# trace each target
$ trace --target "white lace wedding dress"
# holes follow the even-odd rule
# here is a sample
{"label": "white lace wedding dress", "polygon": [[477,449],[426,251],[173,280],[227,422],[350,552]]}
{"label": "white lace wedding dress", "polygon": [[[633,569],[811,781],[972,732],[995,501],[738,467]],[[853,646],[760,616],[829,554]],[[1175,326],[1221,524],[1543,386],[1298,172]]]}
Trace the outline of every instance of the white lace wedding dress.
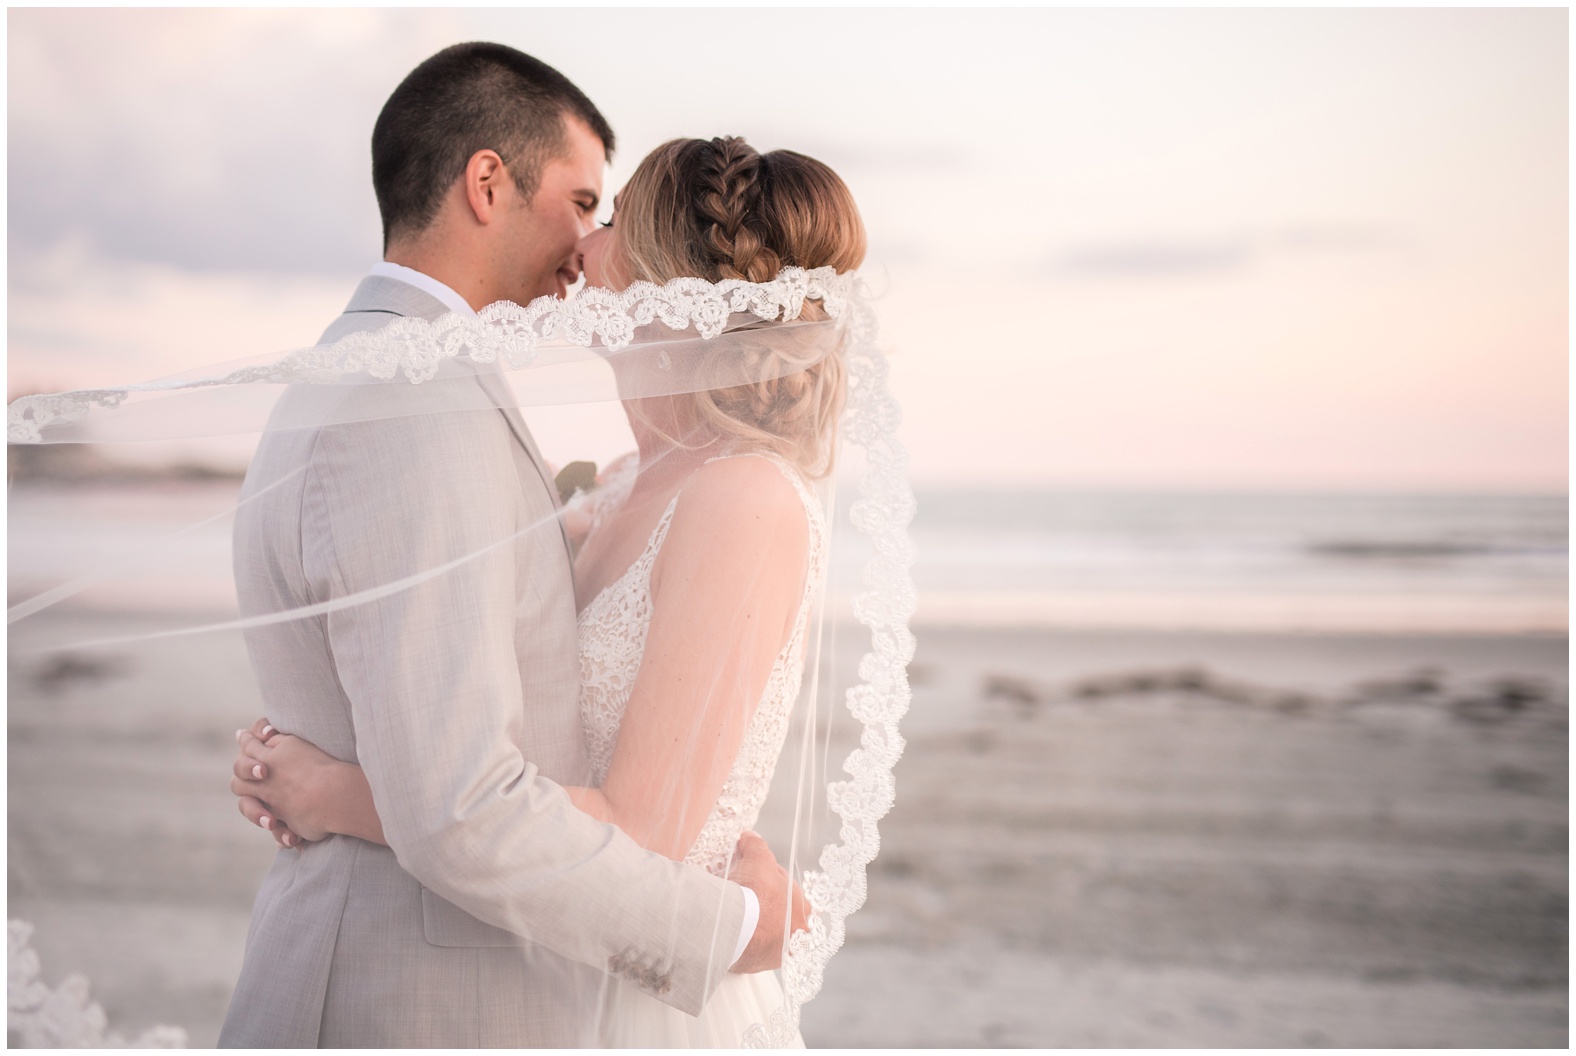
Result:
{"label": "white lace wedding dress", "polygon": [[[756,823],[787,733],[790,713],[802,682],[807,624],[821,580],[826,550],[826,527],[820,505],[793,467],[770,455],[741,454],[722,457],[763,457],[775,463],[798,492],[807,514],[810,547],[805,587],[792,632],[776,658],[764,691],[719,796],[685,860],[722,875],[740,834]],[[595,781],[600,785],[611,762],[622,718],[641,662],[652,615],[651,572],[681,496],[675,494],[654,529],[643,552],[621,577],[593,598],[578,618],[582,714]],[[605,1047],[740,1047],[750,1025],[765,1022],[785,1001],[778,973],[726,974],[699,1017],[691,1017],[611,977],[602,1002],[599,1041]]]}

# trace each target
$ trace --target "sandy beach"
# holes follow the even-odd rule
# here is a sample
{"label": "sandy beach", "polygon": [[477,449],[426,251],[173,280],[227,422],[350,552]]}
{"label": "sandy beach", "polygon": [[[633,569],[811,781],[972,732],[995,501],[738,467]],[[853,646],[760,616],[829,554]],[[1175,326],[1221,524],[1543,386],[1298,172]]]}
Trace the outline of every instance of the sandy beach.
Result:
{"label": "sandy beach", "polygon": [[850,923],[850,946],[829,968],[826,995],[806,1010],[806,1037],[822,1044],[1080,1046],[1564,1046],[1566,1042],[1567,765],[1564,638],[1297,637],[920,630],[914,732],[897,771],[899,795],[872,872],[868,907]]}
{"label": "sandy beach", "polygon": [[[823,1046],[1565,1046],[1567,1038],[1567,649],[1564,636],[1360,636],[921,628],[897,807],[882,825],[883,851],[871,870],[869,897],[803,1020],[807,1042]],[[84,972],[114,1029],[130,1035],[156,1022],[184,1026],[193,1045],[213,1044],[240,961],[251,897],[273,851],[271,842],[239,819],[225,785],[233,731],[261,710],[239,639],[214,635],[63,654],[28,654],[30,639],[85,639],[149,630],[181,618],[61,608],[14,627],[10,668],[9,915],[33,922],[46,982]]]}

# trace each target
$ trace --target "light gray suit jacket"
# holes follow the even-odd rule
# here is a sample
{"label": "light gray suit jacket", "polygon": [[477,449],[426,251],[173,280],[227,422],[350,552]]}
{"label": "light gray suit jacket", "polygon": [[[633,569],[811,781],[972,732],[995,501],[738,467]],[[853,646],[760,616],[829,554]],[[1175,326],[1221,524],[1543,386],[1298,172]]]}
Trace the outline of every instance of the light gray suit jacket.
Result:
{"label": "light gray suit jacket", "polygon": [[[247,643],[271,723],[364,768],[390,847],[341,836],[278,854],[256,898],[242,972],[219,1040],[222,1046],[572,1046],[590,1043],[597,993],[611,973],[694,1015],[730,964],[745,910],[739,887],[643,850],[621,832],[573,809],[560,784],[586,784],[588,770],[579,713],[574,591],[549,475],[497,372],[450,362],[436,384],[292,385],[281,397],[271,423],[342,422],[269,431],[253,457],[235,527],[235,574],[242,613],[252,615],[311,605],[386,584],[476,551],[482,556],[385,598],[247,631]],[[446,309],[430,295],[391,278],[368,277],[322,340],[380,327],[401,314],[436,319]]]}

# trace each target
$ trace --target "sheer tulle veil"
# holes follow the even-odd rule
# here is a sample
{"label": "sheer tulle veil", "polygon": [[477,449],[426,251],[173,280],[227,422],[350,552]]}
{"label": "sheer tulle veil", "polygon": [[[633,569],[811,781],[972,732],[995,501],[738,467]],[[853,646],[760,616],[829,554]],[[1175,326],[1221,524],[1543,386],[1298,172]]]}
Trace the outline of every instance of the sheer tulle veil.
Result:
{"label": "sheer tulle veil", "polygon": [[[907,626],[915,605],[908,531],[915,505],[871,295],[856,274],[788,268],[766,283],[679,278],[660,286],[641,282],[616,292],[592,288],[522,306],[500,301],[474,316],[408,317],[327,344],[221,362],[158,381],[18,398],[9,407],[8,432],[12,446],[65,443],[130,444],[144,441],[306,431],[412,416],[502,411],[530,422],[535,409],[755,391],[835,356],[841,359],[844,395],[831,471],[794,477],[814,502],[812,536],[825,544],[809,567],[801,648],[783,676],[804,672],[779,729],[768,729],[770,793],[750,822],[764,834],[812,904],[810,929],[792,935],[781,975],[785,1000],[745,1034],[748,1045],[778,1045],[796,1037],[800,1007],[820,991],[828,962],[844,942],[846,921],[866,900],[866,868],[878,852],[878,822],[894,805],[893,767],[904,747],[897,725],[910,703],[906,671],[915,644]],[[158,637],[243,634],[272,624],[325,617],[411,590],[485,554],[436,550],[430,563],[397,580],[359,591],[110,639],[30,636],[25,648],[38,651],[128,649]],[[180,539],[151,540],[113,562],[85,551],[74,564],[80,573],[11,600],[8,623],[29,620],[55,605],[80,603],[114,580],[152,582]],[[555,546],[575,513],[627,495],[653,467],[640,464],[630,478],[576,495],[546,524],[522,524],[487,545],[506,547],[535,532]],[[752,627],[744,600],[716,621],[731,630],[718,655],[779,650],[783,629]],[[758,695],[718,665],[705,692],[743,707],[741,722],[758,724]],[[304,460],[262,479],[254,472],[227,517],[308,469]],[[764,454],[787,470],[795,468],[763,439],[739,434],[716,447],[727,455]],[[689,738],[704,745],[710,731],[695,728]],[[736,598],[748,598],[753,582],[740,581]],[[770,553],[761,559],[762,579],[772,572]]]}

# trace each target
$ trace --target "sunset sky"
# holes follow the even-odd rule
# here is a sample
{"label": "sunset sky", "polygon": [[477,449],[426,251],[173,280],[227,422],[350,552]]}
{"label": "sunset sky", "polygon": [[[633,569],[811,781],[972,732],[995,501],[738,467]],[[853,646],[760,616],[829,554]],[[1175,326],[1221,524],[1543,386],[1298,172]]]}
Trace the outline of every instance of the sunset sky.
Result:
{"label": "sunset sky", "polygon": [[380,245],[368,163],[369,132],[383,100],[412,65],[450,42],[490,38],[538,55],[574,79],[611,119],[620,139],[610,193],[649,149],[673,135],[743,134],[760,148],[791,147],[828,161],[852,186],[871,232],[870,262],[917,480],[1084,487],[1564,490],[1567,470],[1567,13],[1562,10],[870,11],[691,10],[9,11],[9,363],[11,391],[123,382],[310,343],[341,307]]}

